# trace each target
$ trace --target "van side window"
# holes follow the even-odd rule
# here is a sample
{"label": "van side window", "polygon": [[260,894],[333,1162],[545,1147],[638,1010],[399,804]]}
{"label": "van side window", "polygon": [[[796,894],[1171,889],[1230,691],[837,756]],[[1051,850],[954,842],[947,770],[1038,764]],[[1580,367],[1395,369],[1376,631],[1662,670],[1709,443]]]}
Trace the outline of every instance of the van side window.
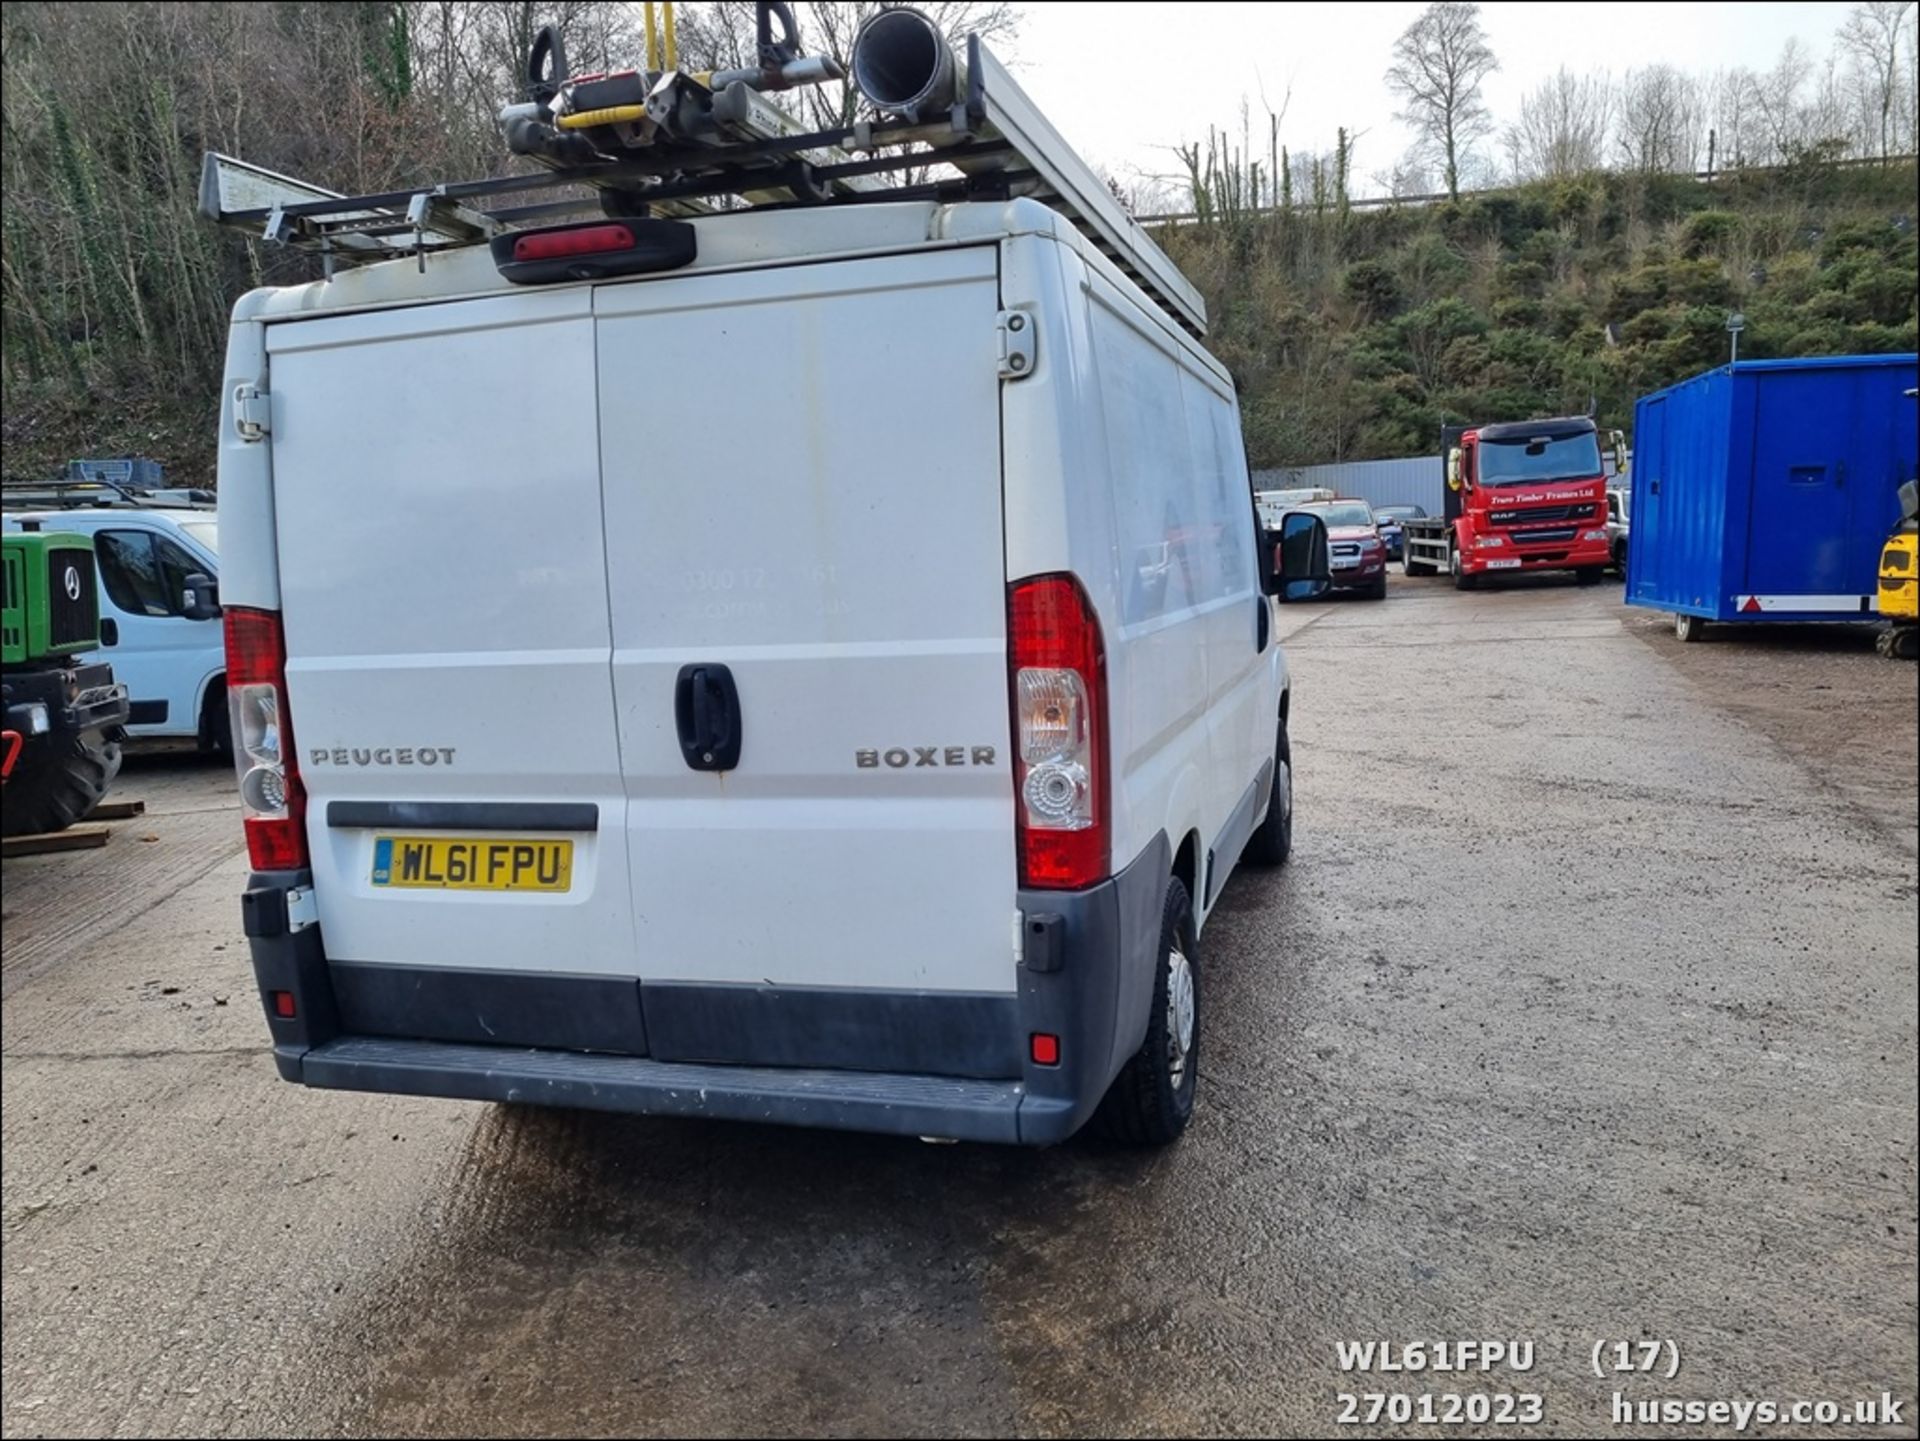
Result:
{"label": "van side window", "polygon": [[113,605],[130,615],[165,616],[182,614],[184,578],[200,568],[185,551],[167,539],[143,531],[105,530],[96,533],[95,539],[100,575]]}

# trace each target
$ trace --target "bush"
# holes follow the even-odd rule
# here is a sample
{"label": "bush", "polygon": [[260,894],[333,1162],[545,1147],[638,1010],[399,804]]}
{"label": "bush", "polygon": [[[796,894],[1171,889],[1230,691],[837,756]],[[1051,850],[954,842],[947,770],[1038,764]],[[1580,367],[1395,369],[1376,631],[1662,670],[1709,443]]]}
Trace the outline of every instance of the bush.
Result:
{"label": "bush", "polygon": [[1349,266],[1341,275],[1340,290],[1343,297],[1370,318],[1389,318],[1398,313],[1402,302],[1400,282],[1392,270],[1380,261],[1367,259]]}
{"label": "bush", "polygon": [[1681,238],[1681,254],[1687,259],[1697,259],[1711,252],[1718,252],[1740,229],[1740,217],[1723,210],[1707,210],[1695,213],[1684,222]]}

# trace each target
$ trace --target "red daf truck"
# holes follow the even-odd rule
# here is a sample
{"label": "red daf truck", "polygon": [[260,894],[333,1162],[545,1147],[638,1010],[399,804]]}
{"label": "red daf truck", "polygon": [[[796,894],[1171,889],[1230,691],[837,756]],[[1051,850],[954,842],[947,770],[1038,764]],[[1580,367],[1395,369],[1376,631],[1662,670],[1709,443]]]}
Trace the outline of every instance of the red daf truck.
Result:
{"label": "red daf truck", "polygon": [[[1589,417],[1563,417],[1445,429],[1442,434],[1446,475],[1445,516],[1404,521],[1404,569],[1411,576],[1447,571],[1459,589],[1473,589],[1483,576],[1545,570],[1572,570],[1582,585],[1599,582],[1610,559],[1607,527],[1606,478],[1596,426]],[[1609,436],[1617,464],[1623,457],[1624,439],[1617,430]]]}

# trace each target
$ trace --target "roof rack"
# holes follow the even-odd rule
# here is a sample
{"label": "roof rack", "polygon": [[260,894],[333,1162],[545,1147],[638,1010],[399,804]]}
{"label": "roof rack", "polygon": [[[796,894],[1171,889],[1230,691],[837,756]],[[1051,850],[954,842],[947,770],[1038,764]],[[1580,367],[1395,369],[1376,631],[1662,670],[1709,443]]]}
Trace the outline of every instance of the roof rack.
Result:
{"label": "roof rack", "polygon": [[39,482],[8,482],[0,486],[0,504],[9,510],[107,508],[208,510],[216,505],[216,493],[210,489],[191,487],[152,488],[100,479]]}
{"label": "roof rack", "polygon": [[[510,228],[595,211],[616,217],[702,213],[716,201],[751,207],[857,204],[906,199],[962,200],[1031,197],[1056,209],[1186,331],[1203,338],[1207,322],[1204,300],[1168,257],[1043,115],[975,34],[967,38],[964,61],[950,49],[932,20],[905,6],[882,10],[863,26],[851,54],[852,82],[874,113],[844,126],[809,132],[760,92],[841,77],[834,61],[796,56],[791,41],[769,43],[767,17],[786,8],[761,4],[761,68],[700,74],[666,68],[569,78],[558,35],[544,28],[528,57],[528,102],[506,106],[500,115],[512,150],[542,166],[541,171],[348,197],[214,152],[205,156],[199,206],[206,218],[274,243],[322,256],[328,275],[338,265],[427,253],[482,244]],[[915,185],[877,179],[927,167],[948,167],[956,174]],[[532,199],[566,187],[586,187],[587,195]],[[532,201],[479,210],[470,202]]]}

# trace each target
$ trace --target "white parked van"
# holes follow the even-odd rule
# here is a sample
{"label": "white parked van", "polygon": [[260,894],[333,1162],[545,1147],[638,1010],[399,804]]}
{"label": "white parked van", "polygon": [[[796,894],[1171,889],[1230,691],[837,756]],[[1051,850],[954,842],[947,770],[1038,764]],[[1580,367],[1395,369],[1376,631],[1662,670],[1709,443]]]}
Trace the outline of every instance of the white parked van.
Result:
{"label": "white parked van", "polygon": [[[550,227],[245,296],[233,314],[220,445],[220,514],[236,748],[253,866],[245,918],[282,1076],[311,1085],[1046,1144],[1069,1136],[1097,1112],[1119,1137],[1164,1143],[1187,1124],[1203,1047],[1205,923],[1239,860],[1284,861],[1292,831],[1289,677],[1270,611],[1276,546],[1258,538],[1233,388],[1222,366],[1073,224],[1040,202],[909,200]],[[1279,551],[1299,593],[1325,586],[1325,530],[1304,516]]]}
{"label": "white parked van", "polygon": [[218,548],[216,516],[210,508],[148,506],[135,504],[8,512],[5,526],[78,532],[93,538],[99,578],[101,650],[85,658],[112,664],[115,679],[127,685],[130,703],[127,733],[133,739],[187,739],[208,750],[223,750],[227,742],[228,709],[223,638],[217,605]]}

